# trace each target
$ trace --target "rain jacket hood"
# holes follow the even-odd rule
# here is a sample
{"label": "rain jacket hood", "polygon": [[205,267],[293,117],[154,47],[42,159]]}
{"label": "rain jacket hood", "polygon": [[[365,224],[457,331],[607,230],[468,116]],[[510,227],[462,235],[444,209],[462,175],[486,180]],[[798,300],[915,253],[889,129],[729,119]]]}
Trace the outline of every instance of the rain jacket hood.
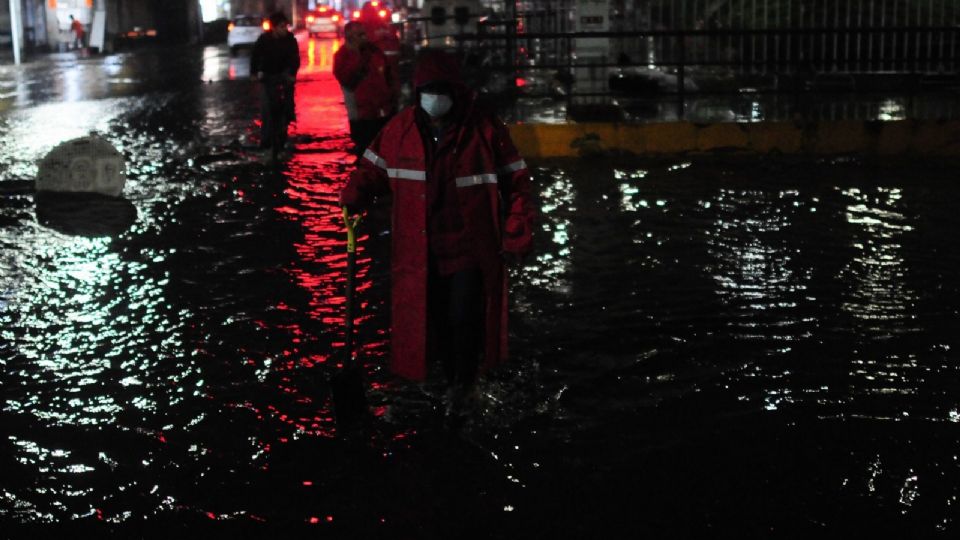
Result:
{"label": "rain jacket hood", "polygon": [[466,85],[463,79],[459,61],[454,55],[438,49],[423,49],[418,57],[414,71],[413,82],[415,90],[415,103],[419,105],[422,86],[433,83],[444,83],[450,86],[452,90],[453,108],[449,117],[458,119],[466,115],[473,109],[474,93]]}
{"label": "rain jacket hood", "polygon": [[440,82],[447,83],[457,87],[465,87],[458,61],[454,56],[444,51],[436,49],[423,49],[416,64],[414,75],[414,86],[418,89],[426,84]]}

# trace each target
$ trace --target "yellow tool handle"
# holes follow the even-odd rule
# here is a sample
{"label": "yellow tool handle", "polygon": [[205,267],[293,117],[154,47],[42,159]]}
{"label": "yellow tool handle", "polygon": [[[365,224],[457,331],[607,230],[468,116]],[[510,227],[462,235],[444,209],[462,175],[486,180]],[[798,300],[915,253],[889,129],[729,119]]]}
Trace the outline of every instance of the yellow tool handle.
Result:
{"label": "yellow tool handle", "polygon": [[347,249],[348,253],[355,253],[356,249],[356,234],[355,230],[361,219],[360,214],[351,218],[345,205],[342,209],[342,213],[347,233]]}

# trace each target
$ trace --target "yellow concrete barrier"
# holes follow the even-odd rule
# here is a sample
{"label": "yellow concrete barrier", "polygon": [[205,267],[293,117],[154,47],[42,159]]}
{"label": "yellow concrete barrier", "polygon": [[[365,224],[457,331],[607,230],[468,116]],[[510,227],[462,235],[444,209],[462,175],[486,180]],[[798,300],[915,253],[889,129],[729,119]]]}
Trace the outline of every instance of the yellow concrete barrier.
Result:
{"label": "yellow concrete barrier", "polygon": [[640,124],[585,123],[557,124],[516,124],[510,126],[512,137],[522,155],[533,158],[570,157],[623,154],[654,155],[722,152],[726,153],[820,155],[857,154],[888,156],[904,155],[960,157],[960,121],[934,121],[904,120],[900,121],[837,121],[804,123],[786,122],[695,124],[683,122]]}

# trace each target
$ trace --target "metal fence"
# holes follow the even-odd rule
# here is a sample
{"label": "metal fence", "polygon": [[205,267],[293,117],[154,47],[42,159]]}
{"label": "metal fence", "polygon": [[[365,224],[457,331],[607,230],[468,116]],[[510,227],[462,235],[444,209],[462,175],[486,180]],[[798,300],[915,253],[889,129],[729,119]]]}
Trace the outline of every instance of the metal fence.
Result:
{"label": "metal fence", "polygon": [[[677,63],[683,46],[684,61],[689,65],[725,64],[747,71],[764,71],[776,66],[797,66],[827,72],[899,71],[943,73],[957,69],[958,39],[956,28],[960,27],[960,0],[635,0],[612,0],[610,6],[608,30],[615,35],[610,58],[631,59],[634,63],[656,65]],[[489,12],[473,16],[475,20],[512,23],[512,31],[522,40],[525,36],[532,53],[550,57],[577,52],[544,35],[576,32],[577,3],[572,0],[541,0],[515,1],[491,0],[484,3]],[[428,16],[420,17],[419,35],[424,38],[434,34]],[[446,26],[441,32],[469,33],[481,25]],[[486,39],[495,27],[488,24]],[[687,37],[682,44],[679,35]]]}
{"label": "metal fence", "polygon": [[[763,71],[781,67],[827,72],[872,72],[876,71],[945,73],[956,70],[958,36],[955,30],[960,22],[960,2],[952,0],[688,0],[636,2],[635,9],[623,13],[622,29],[648,30],[682,30],[699,32],[688,37],[684,60],[691,64],[724,63],[733,65],[740,71]],[[623,43],[624,49],[657,61],[676,61],[680,44],[675,38],[661,36],[651,40],[641,39]]]}
{"label": "metal fence", "polygon": [[[521,93],[529,98],[561,94],[569,106],[642,100],[671,101],[676,116],[686,116],[690,100],[741,95],[747,86],[751,95],[781,94],[765,101],[776,102],[777,115],[813,114],[816,108],[803,105],[816,93],[915,93],[941,88],[944,81],[957,87],[960,32],[960,0],[664,0],[612,1],[608,26],[602,31],[584,31],[578,23],[575,1],[488,2],[489,11],[476,17],[441,36],[432,30],[428,16],[407,23],[419,45],[436,45],[439,40],[458,49],[485,72],[506,74],[505,82],[528,81]],[[889,100],[878,98],[873,106],[857,107],[847,103],[833,103],[828,109],[835,112],[866,110],[878,115]],[[927,103],[922,109],[937,114],[938,106],[910,97],[899,109],[909,116],[920,110],[914,103]],[[589,40],[606,42],[605,55],[582,55],[577,49]],[[957,108],[947,95],[949,111]]]}

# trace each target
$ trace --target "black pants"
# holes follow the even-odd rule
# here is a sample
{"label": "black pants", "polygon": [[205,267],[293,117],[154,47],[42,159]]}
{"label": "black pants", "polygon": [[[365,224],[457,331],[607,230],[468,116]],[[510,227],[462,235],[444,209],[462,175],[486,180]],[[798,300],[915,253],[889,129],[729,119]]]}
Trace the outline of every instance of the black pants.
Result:
{"label": "black pants", "polygon": [[278,120],[275,116],[277,112],[283,112],[283,118],[278,119],[284,123],[283,129],[280,133],[278,142],[282,145],[286,140],[286,124],[294,119],[295,106],[293,93],[294,89],[293,84],[285,82],[279,83],[271,77],[262,84],[261,101],[261,137],[260,148],[272,148],[274,135],[274,122]]}
{"label": "black pants", "polygon": [[349,121],[350,129],[350,136],[355,145],[354,152],[356,156],[361,156],[365,150],[377,135],[390,118],[385,116],[385,118],[352,120]]}
{"label": "black pants", "polygon": [[483,337],[485,333],[484,299],[482,275],[479,269],[472,269],[445,276],[439,275],[431,265],[428,293],[428,303],[430,327],[434,336],[440,361],[448,384],[470,386],[476,381],[478,371],[483,350]]}

